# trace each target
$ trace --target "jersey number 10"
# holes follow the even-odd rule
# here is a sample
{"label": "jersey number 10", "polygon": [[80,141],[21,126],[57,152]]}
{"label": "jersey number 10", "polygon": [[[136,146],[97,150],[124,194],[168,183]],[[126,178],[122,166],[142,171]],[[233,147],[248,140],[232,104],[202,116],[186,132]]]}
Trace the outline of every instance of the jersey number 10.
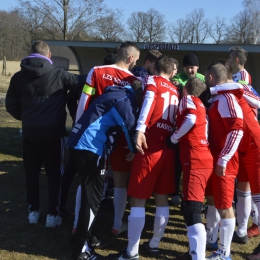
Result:
{"label": "jersey number 10", "polygon": [[175,95],[170,95],[170,92],[164,92],[166,93],[162,93],[161,96],[164,100],[164,104],[163,109],[162,119],[167,120],[169,119],[171,123],[174,123],[174,120],[177,112],[178,106],[179,101],[177,96]]}

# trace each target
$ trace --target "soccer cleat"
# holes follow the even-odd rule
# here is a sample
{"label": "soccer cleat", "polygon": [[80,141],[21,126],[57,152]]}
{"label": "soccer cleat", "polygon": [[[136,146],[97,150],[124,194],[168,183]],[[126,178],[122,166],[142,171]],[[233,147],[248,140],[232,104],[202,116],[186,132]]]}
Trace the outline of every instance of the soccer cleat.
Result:
{"label": "soccer cleat", "polygon": [[177,207],[181,205],[181,200],[179,195],[175,195],[177,196],[172,197],[171,201],[170,201],[173,206]]}
{"label": "soccer cleat", "polygon": [[145,250],[147,252],[153,257],[158,257],[160,253],[159,254],[159,249],[158,247],[154,248],[151,248],[149,245],[149,240],[148,242],[144,242],[142,245],[142,246]]}
{"label": "soccer cleat", "polygon": [[38,211],[31,211],[28,216],[29,222],[29,224],[37,224],[39,220],[40,216],[40,212]]}
{"label": "soccer cleat", "polygon": [[95,235],[92,235],[90,239],[90,246],[93,248],[99,248],[97,249],[103,248],[109,245],[109,243],[107,241],[103,240],[102,240]]}
{"label": "soccer cleat", "polygon": [[62,224],[62,219],[60,215],[55,216],[50,214],[48,214],[46,220],[46,227],[49,228],[56,228],[54,227],[58,226]]}
{"label": "soccer cleat", "polygon": [[128,229],[128,223],[124,222],[123,221],[120,229],[118,229],[114,227],[112,227],[111,232],[111,233],[113,236],[117,236],[124,232],[126,232]]}
{"label": "soccer cleat", "polygon": [[260,231],[259,230],[258,225],[253,223],[251,227],[247,229],[247,234],[249,239],[250,238],[255,237],[260,235]]}
{"label": "soccer cleat", "polygon": [[235,231],[233,235],[232,242],[233,242],[241,244],[246,244],[248,242],[248,238],[247,233],[245,236],[241,237],[238,236],[236,232]]}
{"label": "soccer cleat", "polygon": [[137,254],[134,256],[129,256],[126,251],[126,249],[120,252],[121,253],[113,254],[109,254],[107,257],[107,259],[112,260],[137,260],[139,259],[139,255]]}
{"label": "soccer cleat", "polygon": [[107,258],[102,256],[103,255],[98,254],[93,250],[90,251],[87,251],[83,253],[84,252],[80,253],[80,254],[77,259],[78,260],[104,260]]}
{"label": "soccer cleat", "polygon": [[216,251],[214,252],[212,252],[214,253],[205,259],[207,260],[211,260],[209,259],[214,260],[232,260],[231,255],[227,257],[222,255],[220,252]]}
{"label": "soccer cleat", "polygon": [[192,260],[192,256],[188,253],[190,252],[186,252],[186,253],[180,255],[175,258],[178,260]]}
{"label": "soccer cleat", "polygon": [[218,242],[216,241],[215,243],[211,243],[207,241],[206,244],[206,248],[210,250],[217,250],[218,248]]}

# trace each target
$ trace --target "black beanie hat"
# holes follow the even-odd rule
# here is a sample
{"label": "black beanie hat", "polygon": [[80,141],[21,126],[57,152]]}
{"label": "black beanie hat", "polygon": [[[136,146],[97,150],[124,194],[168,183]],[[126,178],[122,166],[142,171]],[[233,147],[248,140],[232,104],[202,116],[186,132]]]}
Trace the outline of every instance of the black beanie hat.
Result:
{"label": "black beanie hat", "polygon": [[185,55],[183,59],[183,67],[188,66],[199,66],[199,62],[197,56],[195,55],[196,54],[190,53],[186,55]]}
{"label": "black beanie hat", "polygon": [[109,54],[105,56],[103,63],[103,65],[111,65],[116,63],[116,61],[117,55],[112,53],[109,53]]}

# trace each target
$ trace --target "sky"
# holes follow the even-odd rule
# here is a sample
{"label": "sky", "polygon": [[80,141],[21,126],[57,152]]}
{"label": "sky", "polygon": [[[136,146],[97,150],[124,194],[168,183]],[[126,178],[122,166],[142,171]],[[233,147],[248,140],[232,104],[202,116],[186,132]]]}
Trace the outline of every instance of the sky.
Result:
{"label": "sky", "polygon": [[[161,13],[165,15],[165,19],[169,22],[173,22],[181,18],[185,18],[187,14],[191,13],[195,9],[203,8],[205,12],[205,17],[212,20],[217,16],[222,18],[226,18],[227,22],[229,23],[231,19],[243,9],[242,0],[184,0],[119,0],[104,0],[104,2],[109,8],[114,9],[123,9],[124,13],[123,22],[125,23],[130,14],[134,12],[142,11],[146,12],[151,8],[153,8]],[[0,10],[10,11],[14,7],[19,7],[19,3],[18,0],[1,0]]]}

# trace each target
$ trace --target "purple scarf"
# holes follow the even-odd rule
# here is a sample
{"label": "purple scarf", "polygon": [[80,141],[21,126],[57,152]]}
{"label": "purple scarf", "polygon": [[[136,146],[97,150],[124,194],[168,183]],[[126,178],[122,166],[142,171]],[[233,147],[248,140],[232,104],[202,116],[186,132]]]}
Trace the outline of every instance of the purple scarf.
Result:
{"label": "purple scarf", "polygon": [[31,53],[33,54],[29,54],[31,55],[26,57],[22,60],[29,58],[43,58],[49,61],[51,65],[52,64],[54,63],[51,61],[52,60],[47,57],[43,55],[36,53]]}

